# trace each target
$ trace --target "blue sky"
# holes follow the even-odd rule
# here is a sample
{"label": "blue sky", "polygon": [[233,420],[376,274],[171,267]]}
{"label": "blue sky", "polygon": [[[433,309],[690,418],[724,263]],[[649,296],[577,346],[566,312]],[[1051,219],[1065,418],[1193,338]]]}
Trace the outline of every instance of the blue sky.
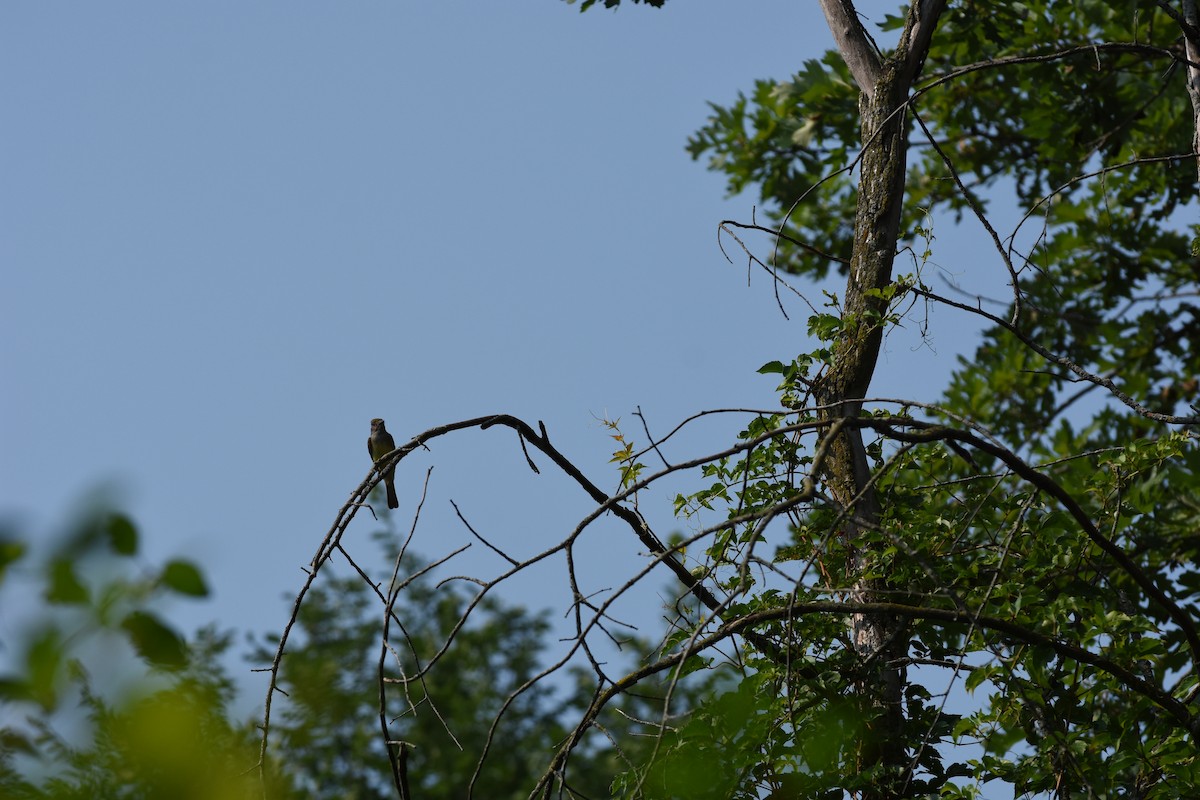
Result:
{"label": "blue sky", "polygon": [[[208,622],[258,632],[281,629],[302,573],[342,503],[367,473],[368,421],[382,415],[399,442],[435,425],[499,411],[546,423],[553,441],[603,487],[616,486],[609,433],[596,418],[620,416],[625,433],[645,442],[632,410],[640,406],[659,434],[702,408],[775,406],[772,379],[755,374],[760,364],[809,349],[801,304],[781,318],[767,280],[725,260],[717,246],[717,222],[750,217],[753,197],[726,198],[723,181],[684,153],[685,139],[705,121],[708,101],[728,103],[757,78],[785,78],[831,44],[816,4],[701,0],[585,13],[555,0],[499,3],[8,3],[0,11],[0,102],[7,111],[0,152],[0,360],[5,382],[0,429],[0,513],[27,536],[45,541],[97,496],[129,512],[142,528],[147,562],[183,554],[204,566],[215,595],[165,612],[188,627]],[[528,473],[513,435],[489,430],[444,439],[400,468],[401,528],[406,528],[428,466],[434,465],[428,510],[413,547],[434,558],[472,540],[448,506],[452,498],[481,533],[522,557],[562,539],[592,507],[580,491],[557,475]],[[936,400],[956,354],[971,349],[974,325],[937,310],[927,346],[911,330],[889,338],[873,394]],[[583,546],[594,590],[616,585],[646,562],[627,530],[602,526]],[[939,228],[939,261],[964,282],[1001,283],[1002,267],[975,257],[956,267],[955,246],[973,236]],[[566,590],[560,563],[505,590],[512,602],[560,607]],[[699,424],[672,452],[679,459],[727,447],[738,420]],[[453,566],[464,573],[494,574],[503,564],[477,546]],[[663,535],[673,529],[668,491],[640,499]],[[665,573],[625,609],[653,622]],[[369,560],[369,515],[360,515],[348,539]]]}

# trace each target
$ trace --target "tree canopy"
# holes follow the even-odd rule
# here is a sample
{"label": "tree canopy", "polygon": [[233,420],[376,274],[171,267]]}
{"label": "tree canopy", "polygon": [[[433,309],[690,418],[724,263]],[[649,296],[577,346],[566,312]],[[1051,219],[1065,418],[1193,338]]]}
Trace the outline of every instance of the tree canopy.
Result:
{"label": "tree canopy", "polygon": [[[545,426],[497,413],[425,430],[381,460],[336,515],[298,591],[291,618],[253,653],[269,682],[259,730],[229,720],[227,684],[210,657],[228,642],[215,632],[188,647],[152,609],[155,592],[203,592],[200,570],[178,561],[114,594],[87,586],[67,550],[44,571],[47,601],[87,608],[150,665],[161,687],[120,708],[93,692],[54,623],[29,643],[24,674],[2,684],[4,704],[53,711],[69,678],[91,712],[94,747],[75,749],[43,722],[8,728],[0,785],[13,796],[165,796],[163,771],[139,755],[147,718],[204,747],[199,774],[228,776],[239,753],[256,778],[235,791],[278,796],[748,798],[1200,797],[1200,502],[1196,440],[1198,364],[1200,21],[1194,0],[999,4],[914,0],[869,30],[851,0],[821,0],[837,49],[803,62],[792,77],[764,79],[726,105],[717,102],[686,148],[726,178],[729,192],[755,192],[762,215],[718,224],[725,251],[768,273],[780,313],[800,311],[806,327],[770,364],[746,366],[779,381],[777,408],[703,411],[665,432],[611,423],[620,488],[608,493],[554,444]],[[507,428],[530,469],[565,474],[595,506],[550,549],[520,558],[471,531],[505,561],[501,572],[442,580],[394,534],[381,537],[384,556],[342,539],[386,471],[432,440]],[[871,394],[881,346],[897,325],[928,326],[935,307],[979,326],[982,339],[945,385],[890,398]],[[557,558],[572,589],[571,634],[551,658],[546,618],[495,599],[506,579]],[[586,593],[578,542],[606,515],[625,527],[611,547],[649,554],[611,591]],[[667,629],[658,640],[626,637],[610,612],[615,600],[644,581],[666,582]],[[711,414],[737,415],[742,433],[699,454],[680,448],[676,432]],[[947,223],[975,232],[970,263],[944,264],[936,234]],[[682,480],[671,531],[651,522],[652,489]],[[131,524],[118,521],[87,534],[122,558],[137,548]],[[29,772],[12,753],[42,751],[72,766],[53,780]],[[1007,293],[988,297],[972,288],[978,275],[998,276]],[[201,783],[200,796],[223,796],[231,783]],[[615,663],[597,654],[616,645],[635,656]],[[23,557],[13,543],[0,566]]]}

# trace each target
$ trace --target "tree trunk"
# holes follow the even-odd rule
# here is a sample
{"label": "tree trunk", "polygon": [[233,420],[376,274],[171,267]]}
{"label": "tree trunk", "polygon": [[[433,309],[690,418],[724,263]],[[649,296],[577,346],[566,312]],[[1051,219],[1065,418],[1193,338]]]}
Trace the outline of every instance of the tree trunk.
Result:
{"label": "tree trunk", "polygon": [[[879,319],[887,310],[886,302],[866,291],[887,286],[891,281],[903,195],[907,125],[903,104],[907,92],[892,66],[886,64],[873,93],[861,95],[862,137],[867,146],[861,164],[855,240],[843,312],[848,324],[845,337],[836,346],[833,366],[822,385],[822,401],[833,405],[831,415],[858,416],[876,364],[883,334]],[[903,734],[904,714],[902,699],[905,676],[903,667],[895,666],[908,650],[901,621],[888,615],[854,614],[851,619],[853,645],[864,666],[858,688],[872,718],[857,755],[860,769],[882,767],[890,776],[879,783],[878,799],[899,796],[907,763]],[[830,448],[826,480],[832,496],[848,513],[842,528],[851,554],[848,565],[852,602],[870,603],[886,599],[879,594],[883,580],[863,578],[876,552],[864,540],[880,523],[880,504],[872,484],[861,430],[847,426]]]}
{"label": "tree trunk", "polygon": [[[1183,0],[1184,16],[1185,54],[1189,62],[1186,66],[1187,88],[1193,111],[1193,153],[1200,153],[1200,67],[1194,65],[1200,64],[1200,12],[1197,8],[1196,0]],[[1197,173],[1200,178],[1200,156],[1197,156]]]}
{"label": "tree trunk", "polygon": [[[905,184],[908,119],[905,106],[910,87],[921,67],[945,0],[914,0],[897,50],[886,59],[877,58],[850,0],[820,0],[833,34],[860,88],[861,135],[864,148],[860,165],[854,242],[843,308],[843,337],[835,343],[832,367],[819,388],[819,398],[831,416],[858,416],[874,372],[882,340],[887,301],[868,292],[889,286],[899,236]],[[904,796],[910,760],[905,750],[903,693],[907,675],[901,665],[909,647],[903,622],[891,615],[856,614],[851,617],[852,643],[863,667],[857,685],[869,719],[857,753],[859,770],[878,769],[880,773],[866,799],[883,800]],[[881,505],[872,483],[861,430],[848,425],[831,446],[824,477],[833,498],[847,512],[842,527],[850,554],[847,565],[851,601],[867,603],[881,601],[887,578],[866,578],[868,574],[878,575],[877,548],[870,543],[872,532],[880,529]]]}

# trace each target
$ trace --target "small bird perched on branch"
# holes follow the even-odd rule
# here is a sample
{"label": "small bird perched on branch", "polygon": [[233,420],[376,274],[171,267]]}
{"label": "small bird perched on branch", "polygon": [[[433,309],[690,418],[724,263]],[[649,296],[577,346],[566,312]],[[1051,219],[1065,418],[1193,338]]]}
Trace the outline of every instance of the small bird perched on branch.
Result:
{"label": "small bird perched on branch", "polygon": [[[396,448],[394,440],[390,433],[386,430],[384,420],[380,418],[371,419],[371,433],[368,440],[368,450],[372,460],[376,462]],[[384,474],[388,509],[396,509],[399,505],[394,482],[394,475],[395,469],[393,465]]]}

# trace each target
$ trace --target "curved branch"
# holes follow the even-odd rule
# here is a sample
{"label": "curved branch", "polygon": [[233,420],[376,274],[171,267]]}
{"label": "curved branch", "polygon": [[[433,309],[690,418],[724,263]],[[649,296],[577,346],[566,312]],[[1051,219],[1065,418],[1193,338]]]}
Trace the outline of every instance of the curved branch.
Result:
{"label": "curved branch", "polygon": [[[1099,547],[1155,601],[1180,628],[1188,642],[1193,667],[1200,669],[1200,633],[1192,616],[1180,606],[1139,566],[1114,542],[1104,535],[1070,493],[1051,477],[1035,469],[1010,450],[960,430],[909,419],[899,420],[875,417],[850,419],[849,424],[880,430],[899,441],[920,442],[954,440],[971,446],[997,458],[1024,480],[1057,500],[1079,525],[1089,539]],[[899,426],[903,426],[914,430],[901,430]]]}
{"label": "curved branch", "polygon": [[[566,474],[575,480],[598,505],[579,527],[577,531],[606,512],[611,512],[630,527],[655,558],[649,569],[661,562],[667,565],[689,592],[715,615],[726,607],[676,556],[676,551],[665,546],[636,511],[620,503],[640,489],[669,473],[690,468],[755,447],[766,439],[815,426],[812,422],[782,428],[718,453],[671,467],[634,484],[618,495],[610,497],[586,477],[576,466],[551,444],[544,426],[539,423],[539,432],[520,419],[506,413],[473,418],[428,429],[400,447],[378,460],[338,513],[311,563],[312,567],[294,601],[291,613],[282,633],[271,666],[258,671],[269,672],[270,679],[264,706],[258,769],[265,793],[265,772],[273,698],[280,691],[279,674],[287,643],[306,595],[329,556],[341,547],[341,539],[359,509],[387,470],[431,440],[453,432],[473,428],[484,430],[497,425],[511,428],[520,435],[523,451],[526,442],[547,456]],[[781,657],[773,642],[749,632],[748,639],[768,657]],[[515,566],[499,580],[563,548],[573,539],[573,538]],[[487,588],[474,599],[450,635],[451,640],[485,592]],[[421,673],[426,672],[447,648],[442,648]]]}
{"label": "curved branch", "polygon": [[1169,155],[1153,156],[1135,158],[1073,177],[1034,203],[1025,213],[1007,238],[1010,243],[1014,241],[1021,228],[1039,208],[1070,187],[1089,179],[1105,175],[1112,172],[1143,164],[1148,164],[1168,162],[1200,157],[1200,153],[1194,152]]}
{"label": "curved branch", "polygon": [[1108,52],[1129,53],[1162,57],[1187,64],[1193,63],[1171,50],[1138,43],[1119,42],[1109,43],[1098,43],[1086,44],[1046,53],[1011,56],[973,63],[934,77],[927,83],[915,90],[910,100],[914,100],[919,96],[945,83],[973,72],[1010,66],[1016,64],[1044,63],[1063,59],[1078,55],[1093,55],[1100,51]]}
{"label": "curved branch", "polygon": [[1200,423],[1200,416],[1179,416],[1152,411],[1139,403],[1123,391],[1109,378],[1091,373],[1066,357],[1055,354],[1031,338],[1012,323],[977,307],[973,307],[936,294],[920,287],[912,287],[911,291],[919,295],[955,308],[981,316],[1006,330],[1013,335],[1023,344],[1033,350],[1049,362],[1065,368],[1086,382],[1093,383],[1106,389],[1121,402],[1143,417],[1168,424],[1181,425],[1192,425]]}
{"label": "curved branch", "polygon": [[972,626],[992,630],[1027,644],[1045,647],[1064,657],[1092,666],[1116,679],[1133,691],[1145,697],[1163,710],[1195,740],[1194,721],[1185,704],[1113,661],[1077,645],[1034,631],[1013,621],[960,610],[913,606],[901,603],[879,602],[810,601],[757,612],[728,622],[708,636],[698,639],[688,650],[676,652],[630,673],[596,696],[570,736],[559,749],[531,794],[550,798],[554,776],[560,772],[567,758],[608,703],[646,678],[676,666],[687,657],[711,648],[725,639],[767,622],[785,621],[791,617],[815,614],[859,614],[886,615]]}
{"label": "curved branch", "polygon": [[1019,318],[1022,307],[1021,294],[1017,272],[1008,253],[1005,249],[997,232],[985,215],[980,204],[972,192],[967,188],[949,156],[937,142],[923,120],[913,107],[913,116],[931,146],[942,160],[958,190],[978,220],[990,236],[1010,276],[1013,295],[1013,309],[1011,321],[1014,325]]}

